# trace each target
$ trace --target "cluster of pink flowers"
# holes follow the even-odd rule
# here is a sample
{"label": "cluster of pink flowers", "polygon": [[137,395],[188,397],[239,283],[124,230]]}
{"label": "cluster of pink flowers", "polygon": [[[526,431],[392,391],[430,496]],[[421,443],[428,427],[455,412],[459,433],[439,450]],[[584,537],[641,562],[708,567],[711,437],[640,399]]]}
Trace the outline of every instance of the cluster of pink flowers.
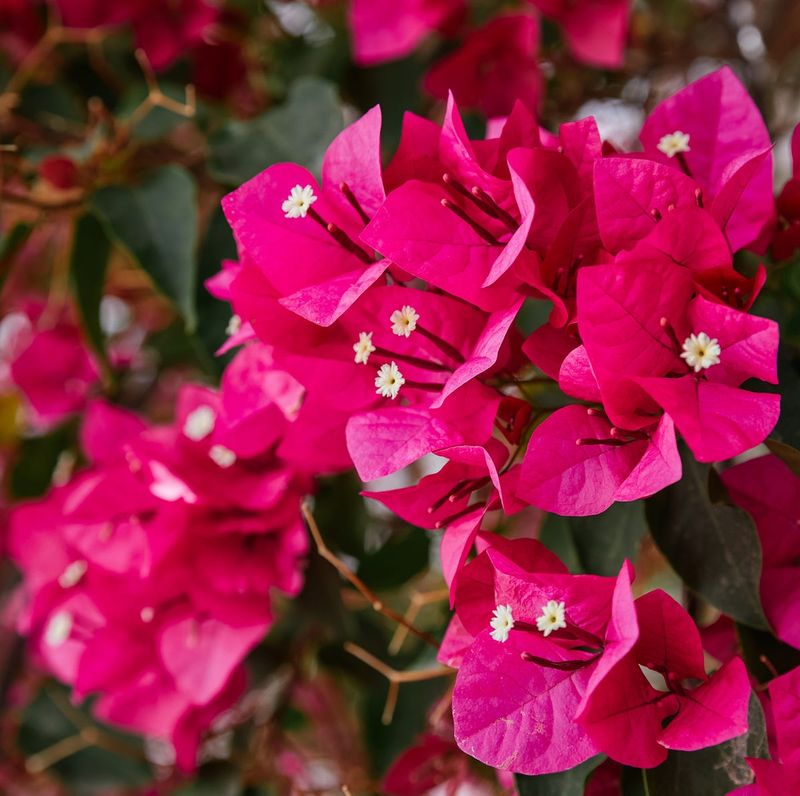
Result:
{"label": "cluster of pink flowers", "polygon": [[[649,496],[681,478],[677,432],[700,462],[725,461],[762,443],[778,420],[779,396],[741,388],[750,378],[776,384],[777,324],[748,312],[766,279],[763,265],[749,278],[733,268],[733,254],[744,248],[764,252],[777,229],[770,139],[756,106],[727,67],[703,78],[655,107],[641,131],[642,152],[624,153],[602,141],[593,118],[563,124],[556,136],[539,127],[522,103],[482,141],[469,141],[451,96],[442,127],[408,113],[398,151],[385,168],[380,161],[380,111],[375,108],[339,135],[327,151],[320,182],[300,166],[279,163],[222,200],[240,252],[208,286],[236,311],[229,346],[259,341],[272,346],[275,366],[291,374],[302,389],[302,405],[279,451],[318,472],[354,466],[365,483],[389,475],[433,452],[447,460],[440,470],[403,489],[364,492],[416,526],[443,529],[441,562],[456,613],[439,655],[460,670],[454,696],[455,738],[462,750],[498,768],[533,774],[565,770],[601,751],[624,765],[657,766],[670,748],[693,751],[744,733],[751,685],[741,660],[732,659],[709,678],[699,633],[688,613],[659,590],[633,600],[629,566],[616,579],[568,575],[563,565],[533,541],[509,543],[481,528],[488,513],[501,509],[507,516],[529,506],[565,515],[598,514],[613,503]],[[553,304],[548,321],[524,340],[514,323],[526,299],[547,299]],[[476,543],[480,556],[464,566]]]}
{"label": "cluster of pink flowers", "polygon": [[[722,69],[689,86],[654,109],[642,130],[643,153],[624,154],[603,143],[592,118],[562,125],[557,137],[539,128],[520,104],[493,138],[469,141],[452,99],[442,128],[409,113],[397,154],[385,169],[380,165],[380,112],[375,108],[341,134],[327,151],[320,184],[304,169],[287,163],[270,167],[222,201],[239,246],[240,262],[228,264],[211,289],[231,301],[239,322],[232,345],[257,337],[274,348],[275,361],[304,387],[304,402],[285,444],[321,470],[353,465],[364,482],[384,477],[433,452],[449,460],[441,470],[402,490],[367,493],[419,527],[445,528],[441,558],[448,584],[467,557],[486,513],[501,506],[508,516],[526,505],[566,515],[596,514],[613,503],[649,496],[681,478],[676,429],[700,461],[724,461],[764,441],[778,418],[779,396],[740,388],[750,378],[776,383],[777,324],[747,312],[765,279],[764,267],[749,279],[732,268],[733,251],[766,247],[775,225],[770,142],[758,111],[730,70]],[[513,322],[526,298],[549,299],[553,305],[548,321],[524,341]],[[560,408],[536,405],[541,382],[561,388]]]}
{"label": "cluster of pink flowers", "polygon": [[179,394],[176,420],[169,425],[151,426],[129,411],[97,400],[88,406],[80,438],[89,465],[40,501],[19,505],[11,511],[8,549],[25,578],[17,596],[18,629],[28,636],[37,661],[72,688],[75,699],[98,695],[91,709],[98,718],[151,737],[169,741],[181,768],[193,768],[203,734],[241,695],[245,686],[244,658],[273,624],[272,591],[296,595],[302,586],[302,564],[308,544],[299,504],[309,487],[309,478],[280,460],[275,451],[296,410],[299,387],[289,375],[273,371],[269,349],[255,345],[243,350],[229,367],[219,392],[200,385],[186,385]]}
{"label": "cluster of pink flowers", "polygon": [[[617,68],[622,65],[631,3],[627,0],[525,0],[518,11],[505,11],[464,35],[457,49],[435,64],[425,77],[424,87],[432,95],[445,99],[451,89],[461,105],[479,108],[489,116],[506,115],[520,98],[533,110],[538,106],[542,91],[542,78],[537,60],[539,51],[540,14],[558,25],[571,55],[578,61],[603,68]],[[349,20],[354,56],[357,63],[369,65],[407,56],[433,31],[450,38],[458,36],[464,29],[468,11],[466,0],[350,0]]]}
{"label": "cluster of pink flowers", "polygon": [[490,535],[483,542],[489,546],[459,573],[455,589],[456,612],[439,654],[442,661],[459,669],[452,701],[456,740],[462,749],[487,764],[527,774],[544,774],[568,769],[601,752],[620,763],[647,769],[665,761],[668,749],[691,751],[720,743],[745,732],[751,687],[743,661],[734,657],[710,677],[706,673],[700,632],[691,617],[674,599],[659,589],[634,599],[631,590],[632,568],[626,562],[616,579],[590,575],[570,575],[562,563],[537,541],[524,539],[509,541]]}

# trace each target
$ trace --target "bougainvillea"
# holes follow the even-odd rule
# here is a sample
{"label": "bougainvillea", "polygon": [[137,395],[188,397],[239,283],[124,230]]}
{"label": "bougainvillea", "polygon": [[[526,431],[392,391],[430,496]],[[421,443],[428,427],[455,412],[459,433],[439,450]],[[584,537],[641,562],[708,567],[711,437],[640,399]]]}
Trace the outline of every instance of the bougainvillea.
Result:
{"label": "bougainvillea", "polygon": [[[736,45],[751,66],[701,58],[661,83],[657,13],[622,0],[525,0],[501,5],[448,0],[268,0],[263,9],[206,0],[107,3],[54,1],[0,6],[3,93],[0,101],[0,277],[0,553],[0,727],[0,788],[10,793],[453,794],[790,794],[800,787],[797,716],[800,663],[800,462],[797,409],[800,382],[797,170],[800,134],[785,109],[766,123],[753,21],[741,17]],[[638,104],[624,125],[610,117]]]}

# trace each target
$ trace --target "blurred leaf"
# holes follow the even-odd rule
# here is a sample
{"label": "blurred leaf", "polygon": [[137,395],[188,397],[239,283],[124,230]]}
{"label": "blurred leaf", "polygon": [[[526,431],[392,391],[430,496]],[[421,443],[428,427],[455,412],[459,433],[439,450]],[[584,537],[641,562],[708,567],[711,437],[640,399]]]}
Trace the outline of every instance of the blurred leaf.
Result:
{"label": "blurred leaf", "polygon": [[282,161],[296,162],[315,172],[319,171],[326,148],[343,127],[343,117],[335,86],[317,78],[301,77],[292,84],[287,101],[282,105],[252,120],[247,121],[231,120],[210,138],[211,154],[209,170],[214,178],[226,184],[239,185],[269,166]]}
{"label": "blurred leaf", "polygon": [[23,91],[20,104],[15,110],[19,114],[41,124],[46,128],[54,128],[54,120],[61,120],[65,119],[79,124],[83,124],[84,107],[74,94],[70,92],[64,84],[51,82],[46,85],[40,84],[28,84]]}
{"label": "blurred leaf", "polygon": [[70,448],[74,442],[77,425],[73,422],[59,427],[45,435],[27,438],[21,441],[10,476],[11,491],[16,498],[21,499],[39,497],[47,491],[52,481],[52,477],[62,452]]}
{"label": "blurred leaf", "polygon": [[105,348],[105,341],[100,322],[100,304],[103,294],[106,270],[110,249],[110,243],[99,221],[91,215],[84,215],[76,222],[70,261],[70,272],[81,322],[93,350],[98,355],[106,370],[110,368]]}
{"label": "blurred leaf", "polygon": [[712,503],[709,496],[709,466],[697,462],[682,442],[680,446],[683,471],[681,480],[646,501],[647,518],[653,538],[670,563],[686,584],[720,610],[741,623],[762,629],[769,628],[759,597],[759,586],[762,563],[761,548],[753,521],[745,511],[733,506]]}
{"label": "blurred leaf", "polygon": [[780,440],[800,449],[800,412],[796,411],[800,404],[800,350],[782,340],[778,361],[778,373],[781,396],[781,414],[773,434]]}
{"label": "blurred leaf", "polygon": [[764,714],[757,696],[752,692],[750,699],[748,732],[723,744],[694,752],[670,752],[667,761],[657,768],[645,772],[650,796],[710,796],[714,794],[726,794],[738,787],[751,783],[753,776],[745,757],[768,757],[768,752]]}
{"label": "blurred leaf", "polygon": [[237,258],[236,244],[221,208],[217,207],[211,215],[201,244],[198,261],[198,282],[196,292],[197,315],[204,321],[197,328],[197,335],[210,355],[218,365],[220,370],[231,357],[216,357],[215,353],[227,337],[226,331],[232,312],[230,305],[212,296],[203,283],[221,270],[223,260]]}
{"label": "blurred leaf", "polygon": [[[90,746],[66,757],[53,765],[51,770],[65,785],[70,796],[104,796],[114,787],[142,788],[152,780],[152,773],[143,756],[137,759],[95,746]],[[67,691],[54,684],[48,684],[25,709],[19,729],[19,745],[27,757],[37,754],[59,742],[76,735],[78,729],[55,702],[54,698],[70,703]],[[103,727],[103,733],[111,739],[118,739],[133,752],[141,748],[139,741],[114,729]],[[92,720],[84,714],[84,722],[88,726],[93,724]]]}
{"label": "blurred leaf", "polygon": [[376,590],[391,590],[401,586],[428,566],[430,542],[427,534],[420,529],[412,528],[406,531],[395,534],[376,552],[365,556],[361,559],[357,574],[367,585]]}
{"label": "blurred leaf", "polygon": [[6,278],[10,272],[14,257],[27,240],[34,228],[34,225],[28,222],[19,222],[14,225],[5,234],[0,237],[0,288],[1,290]]}
{"label": "blurred leaf", "polygon": [[173,796],[238,796],[242,795],[241,773],[227,763],[212,763],[204,766],[198,770],[195,781],[180,787],[173,792]]}
{"label": "blurred leaf", "polygon": [[515,775],[516,785],[520,796],[583,796],[586,780],[590,774],[604,759],[603,755],[598,755],[569,770],[553,774],[536,776]]}
{"label": "blurred leaf", "polygon": [[183,168],[173,164],[163,167],[152,173],[141,183],[135,186],[116,185],[100,189],[92,198],[91,205],[113,240],[125,249],[129,254],[151,277],[157,288],[173,301],[181,312],[188,329],[194,328],[195,322],[194,294],[196,279],[195,249],[197,240],[197,190],[193,177]]}

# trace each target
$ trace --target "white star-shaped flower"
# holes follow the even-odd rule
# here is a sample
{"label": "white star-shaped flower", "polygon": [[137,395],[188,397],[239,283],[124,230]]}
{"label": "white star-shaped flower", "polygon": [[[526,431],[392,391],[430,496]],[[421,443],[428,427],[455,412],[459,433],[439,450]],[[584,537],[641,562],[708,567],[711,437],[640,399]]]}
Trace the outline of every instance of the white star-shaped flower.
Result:
{"label": "white star-shaped flower", "polygon": [[514,627],[514,621],[510,605],[497,605],[493,612],[493,617],[490,621],[490,627],[492,628],[491,637],[496,641],[503,643],[508,640],[510,630]]}
{"label": "white star-shaped flower", "polygon": [[678,130],[662,137],[656,147],[668,157],[672,158],[681,153],[685,153],[691,151],[689,145],[690,135]]}
{"label": "white star-shaped flower", "polygon": [[685,360],[688,366],[694,369],[695,373],[720,363],[721,348],[716,338],[710,338],[704,331],[697,334],[691,334],[683,343],[683,352],[680,356]]}
{"label": "white star-shaped flower", "polygon": [[59,586],[66,589],[70,588],[78,584],[85,574],[88,568],[88,563],[84,560],[76,560],[66,567],[58,579]]}
{"label": "white star-shaped flower", "polygon": [[408,338],[415,329],[420,316],[410,305],[405,305],[400,309],[395,311],[391,314],[390,319],[392,326],[392,332],[396,335]]}
{"label": "white star-shaped flower", "polygon": [[215,444],[210,448],[209,453],[210,458],[220,467],[224,469],[229,468],[235,464],[237,460],[236,454],[228,448],[219,444]]}
{"label": "white star-shaped flower", "polygon": [[298,184],[292,188],[289,197],[282,203],[281,208],[287,219],[305,218],[312,204],[316,202],[318,198],[309,184],[303,187]]}
{"label": "white star-shaped flower", "polygon": [[199,441],[205,438],[213,431],[216,421],[216,413],[212,407],[204,404],[197,407],[188,414],[184,422],[183,431],[186,437],[194,441]]}
{"label": "white star-shaped flower", "polygon": [[562,601],[549,600],[542,608],[542,616],[538,617],[536,621],[537,627],[546,637],[556,630],[566,628],[565,613],[565,603]]}
{"label": "white star-shaped flower", "polygon": [[405,383],[405,379],[394,361],[389,364],[383,364],[378,371],[375,381],[376,392],[383,397],[391,398],[392,400],[396,398],[402,385]]}
{"label": "white star-shaped flower", "polygon": [[358,341],[353,346],[353,350],[355,354],[354,360],[356,364],[367,364],[370,356],[376,349],[372,342],[372,332],[360,332]]}
{"label": "white star-shaped flower", "polygon": [[58,647],[65,643],[68,639],[71,633],[73,625],[73,619],[72,614],[67,611],[59,611],[52,616],[47,625],[44,636],[44,640],[47,645],[51,647]]}

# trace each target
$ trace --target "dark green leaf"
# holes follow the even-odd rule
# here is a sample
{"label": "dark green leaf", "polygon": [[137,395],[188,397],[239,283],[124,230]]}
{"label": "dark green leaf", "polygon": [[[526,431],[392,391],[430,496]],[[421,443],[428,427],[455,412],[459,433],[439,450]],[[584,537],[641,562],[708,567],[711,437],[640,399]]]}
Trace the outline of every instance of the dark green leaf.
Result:
{"label": "dark green leaf", "polygon": [[376,552],[363,557],[358,568],[358,576],[371,588],[380,590],[398,588],[427,567],[429,560],[429,537],[424,531],[414,528],[394,535]]}
{"label": "dark green leaf", "polygon": [[242,793],[241,774],[231,764],[219,762],[205,765],[198,771],[194,782],[182,786],[173,792],[173,796],[238,796]]}
{"label": "dark green leaf", "polygon": [[713,605],[739,622],[762,629],[769,627],[760,602],[759,589],[762,561],[762,554],[755,526],[747,513],[737,507],[712,503],[709,494],[709,466],[697,462],[685,446],[681,444],[683,475],[679,482],[667,488],[646,502],[647,519],[654,540],[678,574],[686,584]]}
{"label": "dark green leaf", "polygon": [[32,224],[28,222],[18,222],[4,235],[0,239],[0,288],[1,288],[10,270],[11,264],[15,255],[27,240],[34,228]]}
{"label": "dark green leaf", "polygon": [[557,555],[573,574],[580,574],[584,573],[583,565],[574,538],[569,518],[553,514],[548,514],[545,520],[540,533],[539,539],[550,551]]}
{"label": "dark green leaf", "polygon": [[694,752],[671,752],[666,762],[657,768],[645,772],[649,796],[723,796],[736,788],[751,783],[753,776],[745,757],[767,757],[768,753],[764,715],[756,694],[750,694],[749,729],[747,733],[723,744]]}
{"label": "dark green leaf", "polygon": [[616,576],[625,560],[635,558],[641,540],[647,530],[644,513],[644,505],[642,501],[625,503],[616,503],[600,515],[569,518],[573,538],[584,572],[606,576]]}
{"label": "dark green leaf", "polygon": [[769,632],[757,630],[741,625],[736,625],[736,632],[740,644],[742,656],[751,674],[761,683],[765,683],[772,679],[776,670],[780,675],[800,665],[800,651],[782,642]]}
{"label": "dark green leaf", "polygon": [[542,529],[540,540],[561,559],[573,573],[588,573],[615,577],[626,559],[635,559],[641,539],[647,530],[644,514],[644,505],[640,500],[630,503],[616,503],[600,515],[589,517],[564,517],[549,514]]}
{"label": "dark green leaf", "polygon": [[781,395],[781,415],[773,434],[778,439],[800,449],[800,412],[796,411],[800,403],[800,349],[789,344],[786,340],[782,340],[778,362],[778,373]]}
{"label": "dark green leaf", "polygon": [[316,172],[320,168],[325,149],[342,128],[343,118],[335,87],[319,78],[304,77],[297,80],[290,89],[288,100],[282,105],[253,120],[245,121],[231,120],[211,138],[211,157],[209,168],[215,179],[227,184],[239,185],[272,164],[284,161],[296,162]]}
{"label": "dark green leaf", "polygon": [[586,781],[591,772],[603,761],[604,756],[596,756],[569,770],[554,774],[535,776],[528,776],[517,774],[515,778],[519,796],[583,796]]}
{"label": "dark green leaf", "polygon": [[[89,746],[65,757],[53,765],[51,773],[64,783],[65,791],[74,796],[102,796],[113,789],[126,788],[140,789],[152,780],[152,772],[144,757],[139,740],[108,727],[102,727],[103,735],[124,746],[127,754],[119,754],[97,746]],[[67,690],[49,683],[25,708],[19,730],[19,743],[28,758],[66,739],[76,735],[77,727],[65,713],[70,702]],[[89,726],[94,723],[86,713],[76,708],[68,708],[71,717],[76,710],[83,714],[82,722]]]}
{"label": "dark green leaf", "polygon": [[229,357],[216,357],[215,352],[227,338],[226,329],[231,317],[232,310],[228,303],[219,300],[210,294],[204,284],[205,280],[219,272],[222,267],[223,260],[237,258],[235,241],[220,206],[211,215],[200,247],[198,282],[196,294],[197,315],[204,321],[197,328],[197,335],[210,355],[222,367]]}
{"label": "dark green leaf", "polygon": [[61,454],[73,444],[76,431],[75,422],[60,427],[43,436],[24,438],[17,453],[10,477],[11,490],[16,499],[33,498],[43,495],[49,487]]}
{"label": "dark green leaf", "polygon": [[100,189],[92,198],[92,207],[105,226],[113,241],[125,249],[138,265],[150,275],[157,288],[173,301],[181,312],[188,328],[193,328],[195,321],[194,293],[196,280],[197,204],[197,191],[195,183],[188,171],[178,165],[167,165],[152,173],[137,186],[112,186]]}
{"label": "dark green leaf", "polygon": [[85,215],[78,220],[75,226],[73,245],[70,260],[70,270],[77,306],[85,333],[93,349],[107,369],[109,368],[99,314],[110,248],[110,244],[101,224],[93,216]]}

